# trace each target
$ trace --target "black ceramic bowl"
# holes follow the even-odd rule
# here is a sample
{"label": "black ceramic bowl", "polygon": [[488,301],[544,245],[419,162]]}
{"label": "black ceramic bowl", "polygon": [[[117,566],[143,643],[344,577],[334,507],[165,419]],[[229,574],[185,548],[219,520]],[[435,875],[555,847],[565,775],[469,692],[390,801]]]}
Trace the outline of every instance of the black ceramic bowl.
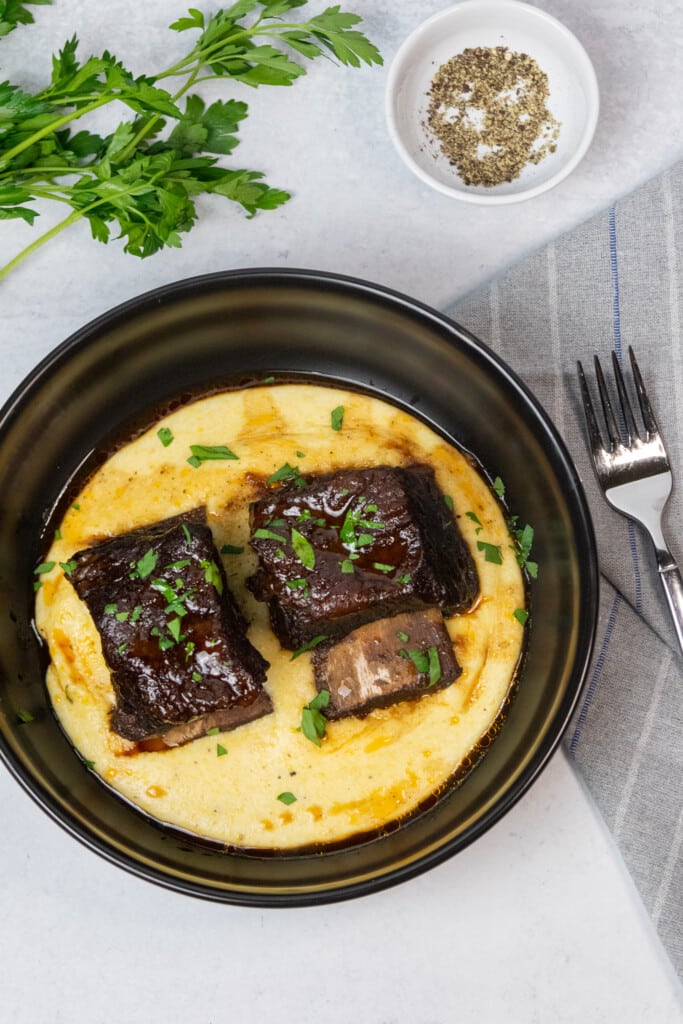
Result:
{"label": "black ceramic bowl", "polygon": [[[181,892],[222,901],[256,905],[298,905],[337,900],[366,893],[408,878],[454,855],[497,821],[535,780],[557,746],[580,692],[591,650],[597,603],[597,574],[593,535],[580,484],[560,438],[530,393],[496,356],[448,319],[407,298],[363,282],[316,273],[263,270],[210,275],[163,288],[126,303],[77,332],[34,370],[0,413],[0,752],[11,773],[54,820],[100,855],[138,875]],[[532,593],[532,623],[519,687],[500,732],[477,767],[435,805],[391,833],[363,844],[325,853],[263,856],[218,852],[175,836],[131,807],[100,783],[75,754],[50,708],[43,681],[44,659],[32,627],[32,576],[50,511],[63,497],[79,467],[129,421],[138,421],[163,400],[223,381],[279,372],[311,375],[364,388],[403,405],[474,453],[490,474],[503,477],[511,509],[536,528],[534,555],[541,568]],[[17,714],[26,708],[35,718],[23,725]]]}

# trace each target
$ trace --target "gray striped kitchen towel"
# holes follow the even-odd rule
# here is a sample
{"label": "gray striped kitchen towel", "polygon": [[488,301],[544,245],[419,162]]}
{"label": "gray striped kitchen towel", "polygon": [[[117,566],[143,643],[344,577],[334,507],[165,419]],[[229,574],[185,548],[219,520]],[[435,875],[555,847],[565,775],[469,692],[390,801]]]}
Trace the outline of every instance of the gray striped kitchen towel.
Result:
{"label": "gray striped kitchen towel", "polygon": [[585,487],[595,527],[602,577],[599,626],[586,691],[565,738],[565,750],[575,763],[611,831],[678,974],[683,981],[683,663],[663,597],[650,542],[638,527],[609,508],[598,488],[589,459],[576,376],[576,359],[590,365],[594,351],[608,360],[612,349],[621,360],[633,344],[672,463],[675,488],[666,511],[665,530],[679,564],[683,564],[683,243],[683,166],[681,162],[664,174],[451,307],[447,313],[498,352],[526,382],[554,420],[573,457]]}

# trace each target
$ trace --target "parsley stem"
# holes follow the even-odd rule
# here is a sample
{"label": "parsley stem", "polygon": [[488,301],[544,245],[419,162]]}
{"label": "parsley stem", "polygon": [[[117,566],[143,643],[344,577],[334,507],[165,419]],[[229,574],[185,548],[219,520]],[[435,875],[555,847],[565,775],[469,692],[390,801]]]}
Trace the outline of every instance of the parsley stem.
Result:
{"label": "parsley stem", "polygon": [[79,220],[90,207],[87,207],[82,210],[75,211],[63,220],[35,240],[21,251],[11,260],[5,266],[0,268],[0,282],[20,263],[45,243],[57,235],[63,230]]}
{"label": "parsley stem", "polygon": [[28,137],[3,154],[0,163],[5,164],[40,140],[85,114],[110,103],[119,98],[118,95],[107,95],[94,102],[79,108],[51,122]]}

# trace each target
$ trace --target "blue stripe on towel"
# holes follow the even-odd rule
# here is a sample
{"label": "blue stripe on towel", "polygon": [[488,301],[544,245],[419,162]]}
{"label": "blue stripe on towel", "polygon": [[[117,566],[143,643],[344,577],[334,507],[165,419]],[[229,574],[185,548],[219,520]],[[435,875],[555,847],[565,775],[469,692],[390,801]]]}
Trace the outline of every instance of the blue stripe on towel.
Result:
{"label": "blue stripe on towel", "polygon": [[605,631],[602,643],[592,676],[581,707],[572,738],[569,745],[569,754],[574,757],[584,724],[591,706],[594,695],[603,669],[605,664],[609,645],[614,629],[618,612],[622,601],[621,595],[616,593]]}
{"label": "blue stripe on towel", "polygon": [[[609,210],[608,222],[609,226],[609,243],[611,272],[613,288],[613,303],[612,301],[614,350],[620,364],[622,363],[622,347],[619,279],[617,252],[616,225],[616,209],[613,204]],[[628,518],[627,523],[628,541],[632,559],[634,572],[634,607],[639,614],[642,610],[642,582],[637,545],[636,533],[634,523]]]}

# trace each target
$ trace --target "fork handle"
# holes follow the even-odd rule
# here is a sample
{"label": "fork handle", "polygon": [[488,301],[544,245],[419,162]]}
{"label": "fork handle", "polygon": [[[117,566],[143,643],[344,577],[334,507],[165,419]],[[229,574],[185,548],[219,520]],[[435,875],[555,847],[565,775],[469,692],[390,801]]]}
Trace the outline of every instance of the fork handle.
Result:
{"label": "fork handle", "polygon": [[683,579],[681,572],[672,555],[667,549],[662,550],[658,549],[657,554],[658,569],[668,605],[671,613],[680,649],[683,653]]}

